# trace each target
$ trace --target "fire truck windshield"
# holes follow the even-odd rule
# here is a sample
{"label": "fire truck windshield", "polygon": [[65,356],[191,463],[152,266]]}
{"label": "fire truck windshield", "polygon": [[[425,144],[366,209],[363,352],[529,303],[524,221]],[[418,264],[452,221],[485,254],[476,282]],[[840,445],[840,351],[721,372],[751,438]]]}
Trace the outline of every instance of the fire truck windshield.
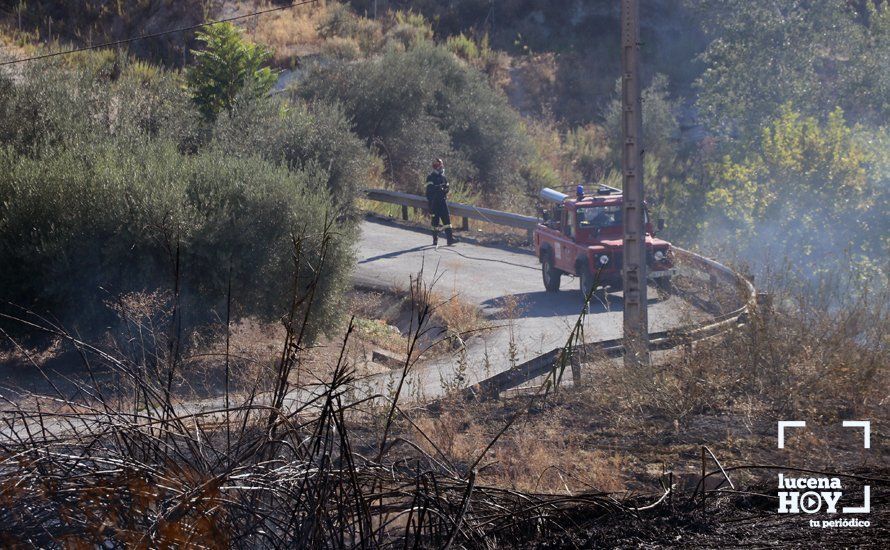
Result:
{"label": "fire truck windshield", "polygon": [[595,228],[618,227],[622,226],[622,209],[620,205],[608,206],[579,207],[576,211],[579,227],[584,228]]}

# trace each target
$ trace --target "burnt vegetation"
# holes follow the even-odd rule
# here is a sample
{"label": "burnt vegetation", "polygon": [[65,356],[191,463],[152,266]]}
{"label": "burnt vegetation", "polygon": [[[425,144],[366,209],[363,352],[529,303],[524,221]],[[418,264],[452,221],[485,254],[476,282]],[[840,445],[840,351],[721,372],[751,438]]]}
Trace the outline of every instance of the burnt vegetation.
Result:
{"label": "burnt vegetation", "polygon": [[[496,403],[465,403],[459,394],[421,407],[409,402],[408,383],[442,301],[421,281],[411,287],[412,314],[404,362],[390,391],[362,396],[356,374],[342,353],[355,331],[351,321],[345,329],[337,363],[325,378],[299,385],[288,382],[302,369],[318,297],[319,271],[303,277],[299,268],[307,259],[295,243],[292,305],[284,319],[285,339],[273,368],[236,393],[227,384],[238,359],[225,352],[215,359],[225,374],[225,391],[217,398],[201,401],[183,399],[174,381],[185,365],[177,337],[177,301],[167,319],[127,318],[132,335],[117,352],[91,345],[40,317],[25,313],[14,321],[57,337],[81,355],[87,380],[61,380],[35,363],[54,390],[42,395],[4,395],[0,466],[0,538],[7,546],[48,546],[87,543],[121,546],[297,547],[512,546],[529,547],[659,544],[724,544],[734,541],[834,542],[856,540],[865,545],[885,531],[888,472],[879,466],[886,450],[879,444],[872,454],[839,448],[842,435],[820,426],[817,438],[796,438],[793,445],[807,458],[794,460],[762,445],[771,436],[775,417],[835,413],[817,424],[826,426],[849,415],[874,417],[876,433],[887,428],[876,412],[885,396],[887,352],[870,345],[887,324],[886,308],[856,307],[856,317],[817,314],[813,304],[796,304],[803,315],[760,311],[748,325],[720,341],[701,344],[644,373],[626,373],[590,357],[585,383],[569,391],[553,386],[567,365],[561,360],[538,391]],[[836,531],[812,532],[775,515],[774,473],[793,466],[806,474],[840,476],[851,488],[867,482],[872,487],[873,531],[853,533],[854,540]]]}

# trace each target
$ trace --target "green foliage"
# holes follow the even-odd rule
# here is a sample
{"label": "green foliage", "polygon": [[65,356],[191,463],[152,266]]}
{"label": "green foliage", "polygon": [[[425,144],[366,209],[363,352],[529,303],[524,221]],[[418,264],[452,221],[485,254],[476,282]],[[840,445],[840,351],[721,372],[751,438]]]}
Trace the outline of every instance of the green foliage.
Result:
{"label": "green foliage", "polygon": [[359,45],[353,38],[345,38],[335,37],[326,40],[322,45],[321,50],[321,54],[326,57],[341,60],[352,60],[361,56],[361,50]]}
{"label": "green foliage", "polygon": [[506,98],[492,89],[482,74],[460,62],[443,47],[422,45],[407,51],[391,50],[380,58],[351,63],[333,63],[310,74],[299,90],[303,97],[341,103],[354,124],[355,131],[378,151],[387,164],[386,174],[402,189],[417,191],[427,173],[431,158],[445,158],[451,178],[458,180],[473,180],[476,187],[488,196],[514,191],[523,185],[517,178],[518,171],[529,158],[530,147],[517,114],[509,107]]}
{"label": "green foliage", "polygon": [[327,14],[324,20],[320,22],[317,28],[319,35],[324,38],[341,37],[351,37],[358,29],[359,23],[359,19],[346,5],[335,3],[327,7]]}
{"label": "green foliage", "polygon": [[[679,107],[678,102],[670,97],[668,80],[665,75],[656,74],[642,92],[643,123],[643,145],[646,156],[653,157],[666,164],[673,162],[677,154],[680,130],[677,115]],[[621,91],[620,81],[616,83],[615,97],[609,104],[604,115],[606,126],[611,137],[612,160],[618,165],[621,159],[622,122],[620,97]]]}
{"label": "green foliage", "polygon": [[405,12],[401,11],[397,11],[394,16],[395,20],[395,24],[388,30],[386,36],[388,42],[396,44],[405,49],[410,49],[430,42],[433,37],[433,31],[431,26],[427,20],[420,14],[411,11]]}
{"label": "green foliage", "polygon": [[326,225],[332,228],[313,329],[329,329],[337,319],[336,305],[347,282],[356,227],[353,203],[355,186],[365,180],[374,162],[339,108],[321,104],[312,107],[275,100],[248,103],[231,115],[222,113],[213,125],[205,126],[177,76],[115,55],[101,54],[76,67],[51,66],[23,74],[17,81],[0,80],[0,302],[24,305],[52,315],[84,332],[106,326],[108,312],[101,303],[126,292],[174,288],[177,255],[185,321],[200,324],[224,309],[230,275],[236,313],[274,318],[286,311],[293,286],[293,238],[302,238],[305,258],[318,269]]}
{"label": "green foliage", "polygon": [[[101,301],[122,293],[160,288],[173,289],[179,261],[179,285],[190,320],[205,320],[210,310],[223,311],[229,277],[237,310],[274,318],[286,311],[292,282],[291,236],[307,238],[306,250],[318,265],[319,231],[332,216],[324,193],[317,193],[325,174],[289,171],[256,158],[236,158],[213,152],[183,157],[168,140],[153,140],[132,148],[106,144],[86,149],[60,149],[40,160],[20,157],[7,148],[0,157],[0,195],[3,199],[0,211],[0,283],[5,299],[33,306],[76,323],[81,331],[102,319]],[[321,295],[327,303],[345,283],[350,248],[345,242],[332,246]],[[325,303],[319,319],[330,319],[332,304]]]}
{"label": "green foliage", "polygon": [[446,41],[446,48],[459,57],[468,61],[477,60],[480,56],[480,48],[472,38],[468,37],[461,33],[461,34],[448,37]]}
{"label": "green foliage", "polygon": [[195,140],[199,118],[192,108],[178,76],[107,51],[83,55],[82,62],[76,65],[69,59],[40,66],[32,65],[15,81],[0,76],[0,142],[23,154],[39,155],[49,146],[81,147],[110,136],[119,141],[127,141],[143,135],[167,137],[182,143]]}
{"label": "green foliage", "polygon": [[378,161],[359,138],[351,131],[352,123],[340,105],[318,101],[309,106],[300,101],[283,100],[279,102],[262,103],[237,111],[228,117],[221,117],[214,128],[213,145],[230,155],[244,157],[257,154],[274,163],[283,165],[293,170],[314,170],[320,167],[325,175],[327,191],[341,218],[354,222],[359,214],[354,209],[354,201],[361,188],[371,185],[373,179],[381,169]]}
{"label": "green foliage", "polygon": [[318,25],[317,29],[320,36],[326,39],[322,46],[322,55],[339,59],[349,59],[357,57],[359,52],[369,56],[379,52],[385,43],[382,26],[379,21],[359,17],[355,14],[344,4],[328,4],[326,18]]}
{"label": "green foliage", "polygon": [[498,88],[503,86],[510,81],[509,71],[510,65],[510,59],[505,53],[494,50],[490,47],[488,34],[484,34],[478,42],[471,37],[463,34],[449,36],[446,40],[445,47],[455,55],[486,74],[492,87]]}
{"label": "green foliage", "polygon": [[[680,133],[677,115],[679,104],[670,97],[668,78],[657,73],[642,93],[643,121],[643,146],[645,153],[643,160],[644,180],[647,191],[647,199],[652,209],[660,211],[663,204],[676,200],[673,183],[679,174],[678,165]],[[575,128],[566,133],[562,146],[563,154],[575,170],[579,172],[584,181],[601,183],[621,188],[620,170],[622,159],[622,107],[619,99],[614,98],[607,107],[604,113],[605,122],[602,126],[592,124]],[[616,85],[616,95],[620,98],[620,81]]]}
{"label": "green foliage", "polygon": [[421,29],[428,29],[431,36],[431,28],[430,24],[424,16],[420,13],[415,12],[411,10],[405,11],[400,10],[395,12],[394,18],[398,25],[404,25]]}
{"label": "green foliage", "polygon": [[232,112],[239,97],[250,99],[263,96],[268,92],[277,80],[277,74],[265,65],[271,58],[272,54],[268,49],[244,40],[240,30],[232,24],[222,23],[213,25],[197,33],[197,39],[205,44],[203,50],[192,50],[196,62],[187,72],[187,81],[193,99],[204,116],[210,120],[223,110]]}
{"label": "green foliage", "polygon": [[732,158],[728,156],[710,168],[715,179],[706,197],[707,220],[702,229],[714,240],[732,240],[742,253],[756,259],[790,258],[803,273],[810,274],[831,270],[838,261],[861,261],[868,257],[887,257],[888,224],[884,209],[887,203],[887,179],[880,181],[869,167],[874,160],[870,152],[856,140],[854,131],[845,124],[842,110],[836,108],[822,124],[816,118],[803,115],[787,103],[764,130],[757,146]]}
{"label": "green foliage", "polygon": [[702,57],[707,66],[698,81],[700,92],[698,102],[703,118],[711,128],[725,134],[756,138],[762,121],[774,117],[782,104],[789,101],[808,114],[817,115],[829,112],[838,105],[855,120],[865,121],[876,115],[886,120],[890,88],[885,61],[890,53],[890,7],[866,1],[866,14],[857,13],[850,3],[842,0],[774,2],[770,0],[702,1],[700,7],[712,23],[706,29],[713,38]]}
{"label": "green foliage", "polygon": [[612,166],[610,139],[603,127],[591,124],[570,129],[565,135],[562,145],[562,151],[565,158],[580,175],[584,182],[598,182]]}

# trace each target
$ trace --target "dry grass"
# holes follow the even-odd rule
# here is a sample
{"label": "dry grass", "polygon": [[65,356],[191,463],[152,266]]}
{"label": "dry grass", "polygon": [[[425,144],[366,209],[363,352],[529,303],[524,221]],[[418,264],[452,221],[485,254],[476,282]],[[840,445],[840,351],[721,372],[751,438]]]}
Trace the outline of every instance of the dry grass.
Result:
{"label": "dry grass", "polygon": [[[297,63],[299,57],[318,53],[324,40],[319,34],[318,29],[320,25],[328,16],[329,6],[337,3],[322,0],[313,4],[272,12],[248,19],[242,24],[251,40],[264,45],[273,50],[273,63],[280,67],[289,67]],[[270,7],[270,3],[266,0],[240,1],[236,11],[246,13]]]}
{"label": "dry grass", "polygon": [[[408,347],[406,317],[410,316],[408,296],[404,294],[371,290],[352,290],[345,298],[342,322],[344,326],[352,318],[353,332],[346,345],[344,358],[356,369],[357,375],[364,376],[389,371],[392,365],[380,365],[373,362],[373,352],[382,351],[394,360],[401,361]],[[275,367],[285,335],[284,327],[280,323],[264,322],[255,318],[241,318],[232,323],[229,336],[229,351],[233,361],[232,387],[239,391],[254,387],[258,380],[268,379]],[[302,354],[300,368],[294,371],[291,382],[297,385],[323,380],[333,372],[342,342],[342,335],[335,334],[322,337]],[[194,343],[195,352],[194,373],[209,387],[208,381],[219,376],[219,358],[225,355],[226,337],[220,326],[213,334]],[[458,307],[451,307],[448,311],[458,311]]]}
{"label": "dry grass", "polygon": [[456,290],[446,294],[438,293],[433,293],[433,322],[439,324],[449,335],[463,336],[478,332],[488,327],[488,323],[483,317],[477,304],[464,301]]}
{"label": "dry grass", "polygon": [[[224,319],[211,326],[204,326],[188,335],[183,351],[183,368],[175,373],[174,388],[177,396],[186,399],[199,399],[222,392],[225,386],[226,356],[228,354],[229,391],[240,394],[254,388],[264,391],[272,390],[264,381],[271,380],[286,334],[282,322],[264,320],[254,317],[241,317],[232,320],[227,333]],[[353,291],[348,294],[342,318],[343,327],[354,316],[354,331],[347,345],[345,357],[361,376],[388,371],[390,367],[373,363],[373,353],[381,350],[397,360],[403,356],[408,345],[406,336],[399,327],[405,323],[410,305],[406,294],[371,291]],[[113,332],[107,332],[101,342],[104,347],[121,356],[146,355],[149,364],[163,363],[169,346],[171,311],[169,293],[130,293],[106,304],[120,318],[120,326]],[[35,339],[32,344],[17,343],[18,347],[7,342],[0,351],[0,381],[25,391],[43,391],[46,382],[37,367],[63,372],[73,382],[87,380],[80,355],[62,344],[59,338]],[[300,367],[292,372],[291,383],[298,385],[325,379],[334,369],[342,339],[341,333],[324,336],[302,353]],[[459,311],[460,307],[449,303],[448,311]]]}
{"label": "dry grass", "polygon": [[886,388],[890,386],[890,352],[880,341],[890,328],[886,302],[868,300],[831,312],[827,309],[799,308],[763,311],[753,316],[747,326],[718,341],[699,342],[689,352],[675,352],[662,364],[645,367],[644,371],[628,372],[623,369],[603,369],[597,384],[613,395],[622,395],[611,404],[620,408],[634,410],[654,410],[682,423],[689,417],[721,411],[736,403],[746,403],[755,410],[770,410],[778,414],[810,415],[829,421],[848,416],[874,415],[888,400]]}
{"label": "dry grass", "polygon": [[[420,292],[428,283],[423,277],[422,273],[412,279],[412,288],[402,291],[405,308],[421,308],[429,311],[431,329],[423,341],[424,347],[428,352],[426,358],[440,352],[464,347],[466,340],[472,337],[481,336],[485,330],[492,328],[491,324],[484,318],[478,305],[464,300],[455,287],[450,292],[435,287],[441,282],[432,283],[424,292]],[[422,301],[418,303],[410,298],[422,295]],[[435,273],[430,278],[435,281]]]}
{"label": "dry grass", "polygon": [[[562,418],[551,416],[547,418],[537,418],[506,433],[488,451],[479,469],[480,483],[522,491],[571,494],[583,491],[621,492],[625,490],[624,459],[621,454],[585,448],[585,439],[578,433],[565,429]],[[478,415],[479,409],[454,403],[454,407],[436,416],[424,416],[415,420],[415,432],[422,431],[432,442],[415,433],[415,439],[430,455],[435,455],[437,446],[452,463],[468,467],[483,453],[500,427],[492,418]]]}
{"label": "dry grass", "polygon": [[7,349],[0,349],[0,365],[13,369],[18,368],[26,369],[32,364],[37,364],[41,365],[57,357],[61,351],[62,347],[62,341],[58,338],[52,338],[49,342],[38,346],[20,347],[12,346]]}
{"label": "dry grass", "polygon": [[[234,320],[229,327],[228,342],[228,351],[230,366],[230,389],[235,392],[247,391],[260,381],[270,380],[285,337],[284,327],[279,323],[265,322],[253,317]],[[221,359],[227,356],[227,340],[224,325],[215,329],[212,334],[196,337],[190,347],[195,351],[187,358],[186,368],[181,375],[180,384],[190,387],[198,394],[214,393],[220,385],[220,379],[224,374],[220,371],[224,365]],[[261,390],[268,391],[272,388],[261,386]]]}

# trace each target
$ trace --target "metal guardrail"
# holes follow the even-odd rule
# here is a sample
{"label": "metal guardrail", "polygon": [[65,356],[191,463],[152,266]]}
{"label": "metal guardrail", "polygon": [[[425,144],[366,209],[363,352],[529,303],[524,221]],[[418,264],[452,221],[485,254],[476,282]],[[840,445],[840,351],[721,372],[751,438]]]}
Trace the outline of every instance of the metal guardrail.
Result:
{"label": "metal guardrail", "polygon": [[[475,219],[495,224],[526,230],[531,235],[540,220],[535,217],[499,211],[456,202],[448,202],[449,210],[452,216],[462,217],[466,220]],[[421,196],[395,191],[376,189],[366,189],[365,193],[368,199],[379,202],[402,205],[402,218],[408,220],[407,210],[408,207],[426,210],[428,206],[426,198]],[[464,223],[464,229],[468,228]]]}
{"label": "metal guardrail", "polygon": [[[732,311],[705,322],[689,325],[675,329],[650,333],[650,351],[666,350],[715,336],[742,324],[755,307],[757,296],[755,287],[747,278],[714,260],[674,246],[675,256],[680,263],[707,275],[711,289],[715,289],[721,283],[736,289],[739,294],[738,306]],[[518,386],[552,371],[560,360],[564,348],[557,348],[480,382],[466,391],[471,396],[497,397],[499,393]],[[448,202],[453,215],[487,221],[491,223],[524,229],[532,232],[541,220],[534,217],[480,208],[465,204]],[[424,197],[394,191],[371,189],[365,191],[370,200],[401,205],[403,209],[403,217],[407,218],[407,206],[426,209],[428,203]],[[585,353],[612,358],[621,357],[625,353],[623,339],[613,339],[574,347],[572,351],[573,356]]]}

